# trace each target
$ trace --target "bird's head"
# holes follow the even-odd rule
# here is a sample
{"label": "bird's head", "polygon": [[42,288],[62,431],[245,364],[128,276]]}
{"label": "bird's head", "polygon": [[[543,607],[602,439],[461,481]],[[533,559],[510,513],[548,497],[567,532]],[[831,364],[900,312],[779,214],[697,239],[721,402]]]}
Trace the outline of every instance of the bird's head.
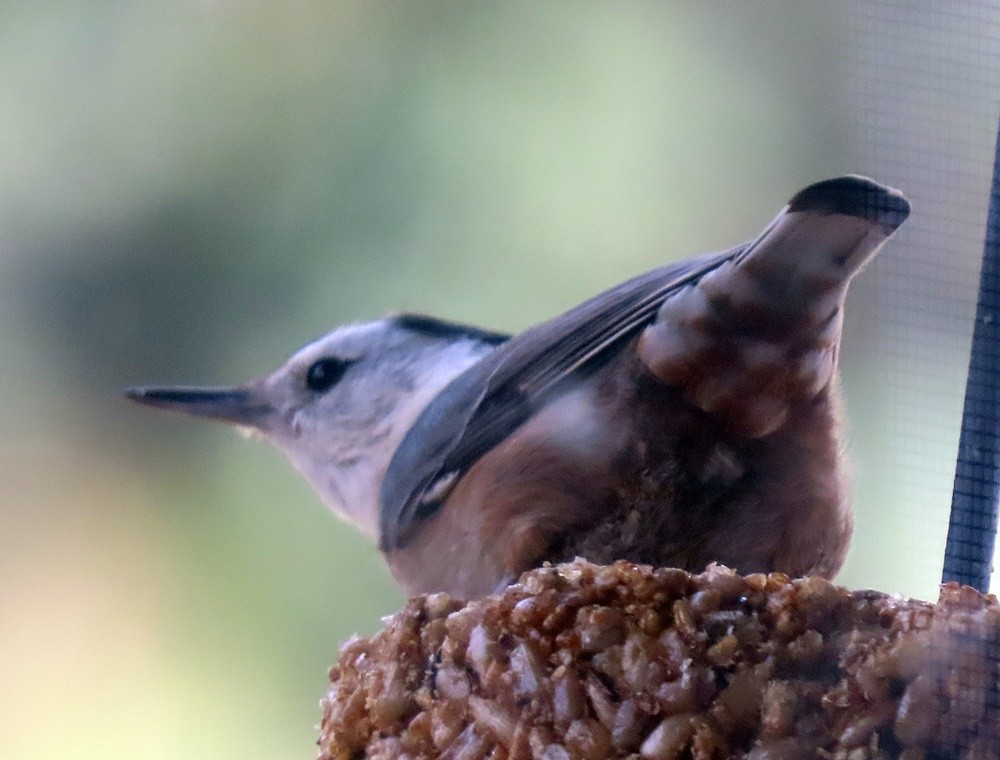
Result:
{"label": "bird's head", "polygon": [[144,404],[230,424],[260,436],[279,449],[306,478],[331,510],[377,539],[379,486],[396,447],[427,403],[453,379],[507,338],[503,335],[407,313],[364,324],[343,326],[304,347],[273,372],[244,384],[231,387],[135,387],[124,392],[130,399]]}

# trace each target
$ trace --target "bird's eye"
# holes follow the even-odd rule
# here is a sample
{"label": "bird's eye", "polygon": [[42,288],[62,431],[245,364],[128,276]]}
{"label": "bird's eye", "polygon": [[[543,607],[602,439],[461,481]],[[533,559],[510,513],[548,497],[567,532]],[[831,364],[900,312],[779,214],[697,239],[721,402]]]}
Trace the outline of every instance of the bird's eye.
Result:
{"label": "bird's eye", "polygon": [[329,357],[320,359],[308,367],[305,379],[307,387],[312,391],[319,393],[325,392],[334,386],[341,378],[351,363],[345,360]]}

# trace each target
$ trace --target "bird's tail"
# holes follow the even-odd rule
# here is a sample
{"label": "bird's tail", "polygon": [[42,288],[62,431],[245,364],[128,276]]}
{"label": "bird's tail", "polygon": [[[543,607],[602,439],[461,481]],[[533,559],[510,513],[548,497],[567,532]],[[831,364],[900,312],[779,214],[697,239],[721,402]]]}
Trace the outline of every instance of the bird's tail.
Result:
{"label": "bird's tail", "polygon": [[758,237],[737,256],[725,277],[711,275],[702,285],[712,298],[738,311],[742,305],[752,305],[758,310],[766,304],[772,305],[778,314],[805,308],[809,311],[828,312],[837,301],[841,300],[851,278],[868,262],[908,216],[911,205],[900,192],[860,176],[849,175],[813,184],[797,193]]}
{"label": "bird's tail", "polygon": [[666,383],[682,387],[690,401],[728,426],[754,437],[765,436],[783,425],[794,405],[813,398],[830,385],[836,371],[844,299],[850,280],[909,215],[909,204],[899,192],[862,177],[846,176],[818,183],[798,192],[756,239],[741,248],[738,253],[663,303],[656,321],[645,331],[639,345],[639,355],[654,374]]}

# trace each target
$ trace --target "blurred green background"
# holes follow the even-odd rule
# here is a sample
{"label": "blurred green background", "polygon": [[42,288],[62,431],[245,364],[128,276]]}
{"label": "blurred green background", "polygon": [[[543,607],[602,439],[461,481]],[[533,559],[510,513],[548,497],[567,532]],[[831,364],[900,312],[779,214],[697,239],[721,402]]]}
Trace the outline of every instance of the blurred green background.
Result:
{"label": "blurred green background", "polygon": [[328,514],[276,452],[220,429],[126,405],[118,390],[135,383],[231,383],[259,374],[338,323],[409,309],[516,331],[643,269],[750,238],[801,185],[848,170],[871,174],[913,195],[917,211],[901,237],[851,295],[843,362],[857,485],[858,535],[842,582],[933,598],[940,566],[996,114],[986,85],[995,81],[995,10],[933,21],[953,35],[933,49],[919,42],[927,23],[905,4],[724,4],[247,2],[43,1],[0,6],[0,646],[0,758],[311,758],[327,669],[347,636],[372,632],[402,601],[372,547]]}

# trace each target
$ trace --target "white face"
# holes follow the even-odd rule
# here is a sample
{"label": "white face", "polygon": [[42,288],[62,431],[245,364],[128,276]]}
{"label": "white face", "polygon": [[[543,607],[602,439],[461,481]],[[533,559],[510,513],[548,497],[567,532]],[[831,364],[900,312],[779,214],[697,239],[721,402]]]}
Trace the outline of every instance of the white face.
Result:
{"label": "white face", "polygon": [[284,366],[254,384],[272,410],[260,424],[259,433],[282,452],[305,477],[331,510],[369,535],[377,538],[380,484],[394,451],[425,405],[456,376],[488,353],[492,347],[469,338],[451,339],[433,338],[407,331],[388,319],[370,323],[341,327],[297,352]]}

